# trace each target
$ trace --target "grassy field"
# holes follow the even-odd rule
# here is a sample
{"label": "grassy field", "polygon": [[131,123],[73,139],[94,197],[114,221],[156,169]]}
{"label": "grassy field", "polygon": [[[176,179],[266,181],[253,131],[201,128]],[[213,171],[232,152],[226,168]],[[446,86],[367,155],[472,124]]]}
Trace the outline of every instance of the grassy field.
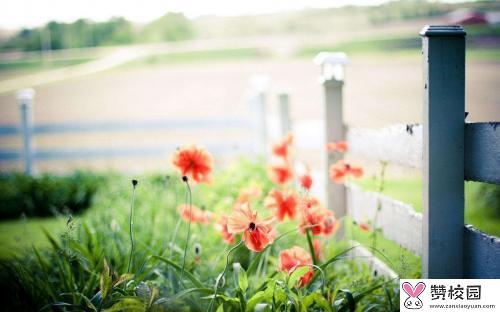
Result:
{"label": "grassy field", "polygon": [[0,79],[5,78],[10,78],[23,75],[36,73],[41,71],[65,67],[75,65],[81,64],[97,59],[89,57],[83,58],[59,59],[55,59],[50,61],[41,59],[39,56],[34,58],[19,60],[0,60]]}
{"label": "grassy field", "polygon": [[124,66],[151,66],[163,64],[194,63],[201,62],[214,62],[260,58],[269,56],[267,52],[254,48],[236,48],[234,49],[218,49],[186,52],[170,53],[149,56],[138,59],[125,64]]}

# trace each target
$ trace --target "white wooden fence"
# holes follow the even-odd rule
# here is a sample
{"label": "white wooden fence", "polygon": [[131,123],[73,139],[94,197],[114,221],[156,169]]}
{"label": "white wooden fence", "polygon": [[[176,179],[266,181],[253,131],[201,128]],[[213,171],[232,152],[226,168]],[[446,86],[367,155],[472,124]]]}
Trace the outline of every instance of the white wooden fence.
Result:
{"label": "white wooden fence", "polygon": [[[177,117],[169,119],[121,121],[85,122],[72,123],[68,122],[43,124],[34,122],[33,113],[33,108],[35,101],[35,89],[21,89],[16,94],[21,116],[20,124],[6,124],[0,125],[0,140],[20,136],[22,140],[22,149],[5,149],[0,146],[0,172],[4,163],[23,161],[24,173],[30,175],[36,173],[36,161],[131,157],[166,157],[183,143],[173,136],[173,142],[144,146],[138,145],[114,147],[79,147],[37,148],[35,142],[38,135],[46,135],[55,136],[63,134],[107,133],[120,133],[181,130],[190,131],[201,131],[215,129],[223,133],[229,133],[234,129],[253,139],[251,141],[219,138],[205,143],[208,150],[219,156],[230,154],[249,154],[253,152],[264,154],[266,148],[267,130],[265,126],[266,110],[266,90],[269,77],[261,75],[255,75],[250,81],[250,88],[247,96],[248,112],[240,116],[230,117],[225,116],[206,118],[196,118],[182,119]],[[288,96],[284,93],[280,97],[281,109],[288,109]],[[281,125],[288,128],[289,122],[283,118]],[[289,115],[285,112],[282,116]]]}
{"label": "white wooden fence", "polygon": [[[349,154],[374,160],[386,162],[421,170],[423,179],[423,213],[415,212],[411,206],[375,192],[367,192],[354,185],[341,185],[333,183],[326,175],[325,191],[328,207],[334,211],[337,217],[347,217],[358,222],[373,220],[372,227],[381,231],[384,237],[393,241],[422,259],[422,274],[424,278],[500,278],[500,239],[481,232],[470,225],[464,225],[464,181],[475,181],[500,184],[500,122],[480,123],[465,123],[465,32],[460,26],[428,26],[421,31],[424,78],[423,124],[393,125],[380,130],[347,128],[343,119],[342,89],[344,84],[343,66],[348,61],[343,53],[320,53],[314,61],[322,68],[321,82],[324,90],[325,122],[325,143],[340,140],[347,140],[349,144]],[[398,276],[365,248],[356,248],[356,255],[371,258],[370,262],[378,272],[391,276]],[[327,169],[342,156],[329,152],[325,157]]]}
{"label": "white wooden fence", "polygon": [[[366,192],[354,186],[343,186],[328,182],[329,205],[338,216],[348,215],[352,219],[360,221],[367,216],[377,222],[373,226],[381,230],[384,236],[422,257],[422,273],[424,278],[500,278],[500,239],[481,232],[469,225],[464,225],[464,180],[494,183],[500,183],[500,127],[498,122],[486,123],[465,123],[465,32],[460,26],[428,26],[421,30],[425,96],[423,106],[423,125],[397,125],[378,130],[350,129],[343,131],[341,88],[343,82],[332,75],[323,77],[325,93],[327,140],[347,139],[350,147],[350,153],[405,166],[421,169],[423,177],[423,214],[417,213],[410,206],[379,194]],[[347,205],[343,207],[335,204],[339,198],[334,193],[346,198]],[[335,66],[335,62],[329,64],[326,58],[322,66]],[[379,207],[378,218],[372,218]]]}

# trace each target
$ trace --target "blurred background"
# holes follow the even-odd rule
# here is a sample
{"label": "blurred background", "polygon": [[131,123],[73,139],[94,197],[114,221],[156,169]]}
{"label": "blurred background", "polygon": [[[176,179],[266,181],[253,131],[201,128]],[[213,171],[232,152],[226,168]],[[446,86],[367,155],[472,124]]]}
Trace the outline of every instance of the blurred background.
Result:
{"label": "blurred background", "polygon": [[[205,3],[201,1],[144,1],[139,7],[135,1],[3,1],[0,13],[0,165],[1,171],[22,170],[22,147],[21,114],[16,92],[24,88],[33,88],[35,92],[31,107],[33,122],[34,172],[66,172],[74,169],[117,170],[137,172],[168,168],[168,154],[178,146],[188,143],[203,144],[221,160],[258,151],[255,142],[252,101],[257,74],[265,91],[267,122],[272,129],[277,117],[278,95],[285,91],[289,96],[292,129],[306,129],[305,143],[298,156],[313,166],[322,162],[318,155],[323,155],[322,122],[323,117],[322,88],[318,82],[319,70],[312,60],[319,51],[342,51],[348,55],[345,83],[345,118],[349,125],[376,128],[395,123],[412,123],[421,121],[423,90],[419,30],[427,24],[461,24],[467,30],[467,101],[468,121],[500,121],[500,1],[383,1],[375,0],[353,1],[253,1],[248,3],[220,0]],[[273,130],[267,134],[273,140]]]}

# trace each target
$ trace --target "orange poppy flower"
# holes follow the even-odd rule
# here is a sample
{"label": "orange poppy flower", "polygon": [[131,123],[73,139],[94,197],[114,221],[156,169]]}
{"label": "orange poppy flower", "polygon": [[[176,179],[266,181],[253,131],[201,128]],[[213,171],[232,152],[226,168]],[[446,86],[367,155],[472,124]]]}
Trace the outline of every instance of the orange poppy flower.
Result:
{"label": "orange poppy flower", "polygon": [[364,223],[359,223],[359,227],[362,231],[367,232],[371,229],[370,228],[368,224]]}
{"label": "orange poppy flower", "polygon": [[323,219],[323,234],[325,235],[329,235],[337,231],[338,227],[339,227],[339,223],[335,217],[333,211],[326,209],[325,208],[325,213]]}
{"label": "orange poppy flower", "polygon": [[243,233],[242,239],[247,247],[249,249],[255,252],[261,252],[268,245],[273,242],[275,235],[276,235],[271,225],[274,219],[273,217],[267,218],[260,221],[257,217],[257,213],[251,210],[249,203],[244,203],[235,208],[230,216],[229,216],[227,224],[228,232],[232,234]]}
{"label": "orange poppy flower", "polygon": [[345,153],[348,149],[348,143],[345,141],[339,141],[335,142],[331,142],[326,145],[328,151],[337,151],[343,153]]}
{"label": "orange poppy flower", "polygon": [[309,169],[307,172],[301,176],[300,175],[299,180],[301,187],[305,189],[306,190],[310,190],[313,182]]}
{"label": "orange poppy flower", "polygon": [[284,159],[288,159],[290,153],[290,149],[293,142],[293,135],[290,133],[281,139],[281,141],[276,144],[275,143],[272,147],[272,152],[275,156],[280,157]]}
{"label": "orange poppy flower", "polygon": [[228,232],[228,227],[227,225],[228,221],[228,217],[225,215],[221,215],[218,221],[215,225],[215,229],[220,232],[224,241],[228,244],[232,244],[235,242],[235,238],[233,234]]}
{"label": "orange poppy flower", "polygon": [[178,207],[178,210],[181,216],[185,221],[189,221],[191,219],[192,222],[198,222],[204,224],[208,224],[212,218],[212,214],[209,212],[199,208],[195,205],[191,205],[191,214],[190,211],[190,206],[186,204],[183,204]]}
{"label": "orange poppy flower", "polygon": [[292,190],[287,190],[282,192],[276,189],[272,189],[269,193],[265,199],[264,204],[267,208],[274,209],[276,218],[282,222],[287,215],[289,219],[294,219],[296,214],[298,203],[298,199],[296,193]]}
{"label": "orange poppy flower", "polygon": [[250,187],[242,188],[240,191],[238,196],[236,200],[237,203],[242,203],[247,202],[253,199],[258,199],[260,198],[262,194],[262,190],[260,187],[256,186],[248,186]]}
{"label": "orange poppy flower", "polygon": [[[301,266],[308,266],[312,265],[312,259],[309,253],[308,254],[305,250],[298,246],[293,246],[295,247],[281,251],[280,256],[280,270],[287,272],[290,274],[296,269]],[[309,267],[309,270],[300,278],[299,283],[299,287],[302,287],[308,284],[313,276],[313,268]]]}
{"label": "orange poppy flower", "polygon": [[314,252],[316,259],[321,259],[323,258],[323,254],[321,245],[321,241],[318,239],[313,239],[312,242]]}
{"label": "orange poppy flower", "polygon": [[306,210],[316,206],[320,206],[320,202],[318,198],[310,196],[308,196],[300,199],[300,206],[302,210]]}
{"label": "orange poppy flower", "polygon": [[271,181],[276,184],[281,185],[285,185],[292,181],[293,177],[293,172],[291,166],[288,164],[278,164],[276,165],[271,165],[268,170],[268,174]]}
{"label": "orange poppy flower", "polygon": [[312,207],[304,210],[299,227],[301,233],[305,234],[307,230],[310,230],[313,235],[319,235],[323,233],[324,225],[323,220],[324,222],[324,216],[325,210],[317,205]]}
{"label": "orange poppy flower", "polygon": [[179,149],[172,155],[171,160],[172,165],[179,171],[182,176],[186,176],[198,183],[206,182],[210,182],[210,175],[212,171],[212,156],[202,148],[192,145],[191,146],[183,147]]}
{"label": "orange poppy flower", "polygon": [[336,183],[342,183],[344,180],[346,176],[352,176],[356,178],[360,178],[363,174],[363,169],[360,167],[351,165],[342,160],[341,160],[331,166],[329,170],[329,174],[331,179]]}

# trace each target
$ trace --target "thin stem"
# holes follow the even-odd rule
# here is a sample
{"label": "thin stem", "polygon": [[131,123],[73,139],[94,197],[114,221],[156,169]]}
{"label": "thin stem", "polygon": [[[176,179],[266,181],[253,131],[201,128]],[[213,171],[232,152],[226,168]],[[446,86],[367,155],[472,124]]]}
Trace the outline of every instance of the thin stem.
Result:
{"label": "thin stem", "polygon": [[217,277],[214,288],[214,296],[211,301],[208,308],[208,311],[213,311],[213,307],[215,303],[216,297],[217,299],[217,294],[220,282],[226,273],[229,262],[229,257],[232,252],[240,246],[242,245],[243,241],[242,239],[241,241],[230,249],[227,254],[226,258],[226,262],[222,273]]}
{"label": "thin stem", "polygon": [[188,192],[187,194],[189,198],[189,215],[188,228],[186,237],[186,241],[184,251],[181,272],[180,280],[182,284],[182,282],[185,269],[186,259],[187,255],[187,251],[189,243],[191,229],[192,217],[192,194],[190,186],[187,177],[183,177],[183,181],[185,182]]}
{"label": "thin stem", "polygon": [[307,228],[306,233],[307,240],[311,255],[313,264],[316,265],[317,265],[317,261],[316,257],[312,240],[310,231],[312,230],[308,229]]}
{"label": "thin stem", "polygon": [[[373,226],[372,224],[373,229],[372,236],[372,248],[376,248],[377,232],[376,225],[378,218],[379,211],[381,210],[381,205],[382,205],[380,197],[380,195],[377,199],[377,206],[373,221]],[[386,168],[388,163],[384,161],[381,161],[381,166],[380,171],[378,193],[381,195],[384,190],[385,184],[385,174]]]}
{"label": "thin stem", "polygon": [[131,248],[128,263],[127,269],[127,273],[131,273],[130,272],[132,261],[133,256],[135,248],[135,244],[133,232],[133,228],[134,210],[135,201],[136,187],[138,183],[137,180],[132,180],[133,190],[131,206],[130,210],[129,229]]}

